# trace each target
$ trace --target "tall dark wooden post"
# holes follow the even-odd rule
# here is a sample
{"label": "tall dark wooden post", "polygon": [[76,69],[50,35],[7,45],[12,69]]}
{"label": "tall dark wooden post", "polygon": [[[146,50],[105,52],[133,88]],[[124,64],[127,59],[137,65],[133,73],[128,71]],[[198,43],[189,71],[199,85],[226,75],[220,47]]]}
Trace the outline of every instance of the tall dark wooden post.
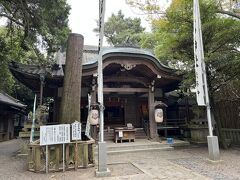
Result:
{"label": "tall dark wooden post", "polygon": [[71,123],[75,121],[80,121],[80,114],[81,92],[81,88],[82,70],[82,66],[83,46],[84,38],[82,35],[73,33],[69,35],[67,46],[66,60],[64,76],[63,92],[61,104],[61,110],[60,123]]}
{"label": "tall dark wooden post", "polygon": [[45,72],[41,73],[40,74],[40,105],[44,104],[43,103],[43,90],[45,78]]}
{"label": "tall dark wooden post", "polygon": [[149,129],[150,133],[149,131],[150,139],[151,139],[155,141],[157,141],[159,138],[157,131],[157,123],[155,122],[154,115],[154,93],[153,88],[151,85],[149,88],[148,98],[148,102],[149,116]]}

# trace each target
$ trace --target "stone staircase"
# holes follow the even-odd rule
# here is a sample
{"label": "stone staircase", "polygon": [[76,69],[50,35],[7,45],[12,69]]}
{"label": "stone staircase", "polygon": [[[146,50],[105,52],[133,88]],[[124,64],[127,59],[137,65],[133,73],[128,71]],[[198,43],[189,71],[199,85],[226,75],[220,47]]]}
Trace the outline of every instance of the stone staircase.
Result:
{"label": "stone staircase", "polygon": [[174,148],[167,144],[156,142],[150,142],[144,141],[139,143],[136,139],[136,142],[134,143],[126,143],[108,144],[107,147],[107,154],[117,154],[121,153],[141,152],[158,151],[162,151],[173,150]]}
{"label": "stone staircase", "polygon": [[[165,151],[172,150],[175,148],[165,142],[152,142],[146,139],[136,139],[136,141],[134,142],[115,143],[112,141],[106,141],[107,143],[107,154],[118,154],[129,153],[142,152],[161,151]],[[98,154],[98,150],[96,146],[95,153],[96,154]]]}
{"label": "stone staircase", "polygon": [[[174,140],[174,144],[170,145],[164,140],[161,142],[155,142],[148,140],[148,139],[145,132],[144,132],[143,128],[136,128],[135,138],[136,136],[135,142],[128,142],[126,141],[122,143],[114,143],[113,139],[114,137],[114,129],[105,129],[104,132],[104,140],[106,141],[107,145],[107,154],[117,154],[122,153],[141,152],[162,151],[174,150],[174,147],[189,146],[189,142],[178,140]],[[98,152],[97,146],[94,153],[97,154]]]}

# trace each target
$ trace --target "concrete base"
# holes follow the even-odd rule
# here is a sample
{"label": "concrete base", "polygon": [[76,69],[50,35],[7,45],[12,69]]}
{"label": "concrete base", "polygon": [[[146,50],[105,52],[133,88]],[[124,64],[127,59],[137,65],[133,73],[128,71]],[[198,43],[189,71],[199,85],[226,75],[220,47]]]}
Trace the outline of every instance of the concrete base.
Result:
{"label": "concrete base", "polygon": [[217,164],[225,162],[223,160],[213,161],[209,159],[207,159],[207,162],[210,164],[214,164],[212,165]]}
{"label": "concrete base", "polygon": [[209,156],[209,160],[214,161],[219,161],[220,159],[219,145],[218,141],[218,137],[216,136],[207,136],[208,146]]}
{"label": "concrete base", "polygon": [[107,170],[105,171],[98,171],[97,168],[95,172],[96,176],[97,177],[109,177],[111,175],[111,171],[107,168]]}
{"label": "concrete base", "polygon": [[99,142],[98,145],[98,168],[96,172],[96,176],[99,177],[109,176],[110,175],[110,171],[107,167],[107,146],[106,142]]}

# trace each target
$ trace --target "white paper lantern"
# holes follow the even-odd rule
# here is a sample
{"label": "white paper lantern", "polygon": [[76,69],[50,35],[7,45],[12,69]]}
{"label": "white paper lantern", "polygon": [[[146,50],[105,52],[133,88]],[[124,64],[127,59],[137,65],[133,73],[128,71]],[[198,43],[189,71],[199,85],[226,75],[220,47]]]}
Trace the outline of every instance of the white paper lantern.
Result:
{"label": "white paper lantern", "polygon": [[155,122],[159,123],[163,122],[163,110],[159,108],[157,109],[155,109]]}
{"label": "white paper lantern", "polygon": [[89,122],[91,125],[95,125],[99,124],[99,114],[98,110],[94,109],[92,109],[89,114]]}

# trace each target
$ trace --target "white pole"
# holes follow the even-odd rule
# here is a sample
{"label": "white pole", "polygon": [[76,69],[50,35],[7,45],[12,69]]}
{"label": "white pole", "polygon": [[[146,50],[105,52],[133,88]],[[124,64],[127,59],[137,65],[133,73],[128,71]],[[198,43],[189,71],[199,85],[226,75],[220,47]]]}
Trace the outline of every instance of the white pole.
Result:
{"label": "white pole", "polygon": [[211,115],[211,111],[209,98],[208,89],[207,78],[206,67],[204,59],[204,53],[202,35],[201,22],[200,15],[199,0],[194,0],[193,7],[194,29],[193,28],[194,34],[194,55],[195,63],[196,79],[196,83],[197,97],[198,105],[205,106],[206,106],[209,132],[209,136],[207,138],[208,143],[209,159],[212,161],[219,161],[220,159],[219,146],[218,142],[218,138],[217,136],[213,136],[213,131]]}
{"label": "white pole", "polygon": [[100,142],[103,142],[104,140],[104,124],[103,101],[103,78],[102,61],[102,49],[103,45],[104,31],[104,26],[105,8],[105,0],[102,0],[102,6],[100,6],[100,20],[99,24],[100,28],[99,37],[99,48],[98,65],[98,101],[100,104]]}
{"label": "white pole", "polygon": [[203,82],[197,82],[202,85],[204,89],[204,94],[205,104],[207,111],[207,116],[209,132],[209,136],[213,136],[213,132],[211,115],[211,111],[209,98],[208,89],[207,79],[206,68],[204,58],[203,42],[202,37],[201,21],[200,16],[199,0],[194,0],[194,28],[196,28],[196,32],[194,32],[194,48],[197,48],[195,53],[199,53],[197,57],[202,70],[202,72],[197,72],[200,73],[202,74]]}
{"label": "white pole", "polygon": [[205,83],[204,90],[205,88],[205,96],[206,104],[207,114],[208,124],[209,132],[209,136],[213,136],[213,129],[212,124],[211,111],[210,102],[209,100],[208,87],[206,74],[205,63],[203,63],[203,73],[204,71],[203,75]]}
{"label": "white pole", "polygon": [[48,174],[48,145],[46,145],[46,174]]}
{"label": "white pole", "polygon": [[98,144],[98,168],[96,172],[96,176],[101,177],[110,175],[110,172],[108,168],[107,167],[107,155],[106,150],[107,152],[106,142],[104,142],[104,115],[103,110],[104,112],[103,93],[103,75],[102,58],[103,52],[102,48],[103,46],[104,30],[104,26],[105,6],[105,0],[100,0],[100,17],[99,26],[100,30],[99,35],[99,47],[98,66],[98,101],[100,105],[100,138]]}
{"label": "white pole", "polygon": [[63,142],[63,173],[65,170],[65,144]]}
{"label": "white pole", "polygon": [[35,116],[36,102],[36,95],[35,93],[34,101],[33,112],[32,117],[33,115],[32,120],[32,124],[30,138],[30,142],[31,144],[34,140],[34,136],[35,126]]}
{"label": "white pole", "polygon": [[[46,170],[46,174],[48,174],[48,144],[46,146],[46,164],[45,162]],[[48,143],[47,139],[48,139],[47,136],[48,136],[47,129],[46,130],[46,143]]]}

